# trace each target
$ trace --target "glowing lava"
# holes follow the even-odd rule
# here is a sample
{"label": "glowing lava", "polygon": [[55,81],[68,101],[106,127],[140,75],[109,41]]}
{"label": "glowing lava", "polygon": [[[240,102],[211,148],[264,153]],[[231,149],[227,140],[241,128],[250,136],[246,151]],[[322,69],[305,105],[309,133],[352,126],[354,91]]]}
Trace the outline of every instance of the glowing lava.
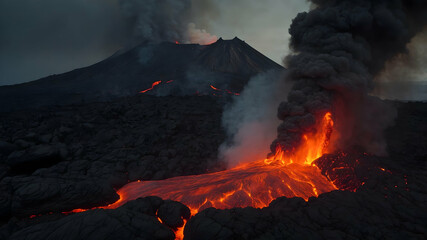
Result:
{"label": "glowing lava", "polygon": [[[161,84],[163,82],[161,81],[155,81],[157,82],[153,82],[151,88],[145,89],[147,90],[140,91],[140,93],[145,93],[154,89],[156,86]],[[170,84],[170,83],[174,82],[174,80],[170,80],[166,82],[166,84]]]}
{"label": "glowing lava", "polygon": [[306,164],[310,165],[313,161],[319,158],[324,154],[328,153],[328,148],[334,124],[331,113],[327,112],[323,117],[321,121],[317,125],[317,131],[307,133],[302,136],[303,142],[297,149],[283,150],[280,145],[276,147],[276,152],[274,157],[265,160],[265,163],[268,164],[275,160],[280,159],[281,163],[285,165],[293,163]]}
{"label": "glowing lava", "polygon": [[145,93],[154,89],[155,86],[159,85],[162,81],[157,81],[153,83],[152,84],[151,88],[145,89],[147,90],[140,91],[140,93]]}
{"label": "glowing lava", "polygon": [[[249,207],[262,208],[268,206],[271,201],[279,197],[301,197],[307,200],[311,197],[337,189],[333,183],[326,178],[316,166],[312,165],[313,161],[326,153],[334,124],[331,113],[326,113],[317,125],[316,130],[303,136],[304,141],[296,151],[284,151],[279,145],[274,156],[267,159],[247,163],[225,171],[201,175],[183,176],[164,180],[152,181],[140,181],[129,183],[116,192],[121,197],[117,202],[101,208],[113,209],[121,206],[127,202],[141,197],[154,196],[181,202],[189,207],[193,215],[206,208],[213,207],[220,209],[225,209],[239,207]],[[183,227],[175,231],[178,240],[183,237]],[[72,212],[79,212],[83,209],[77,209]]]}
{"label": "glowing lava", "polygon": [[269,164],[265,164],[263,160],[250,163],[225,171],[208,174],[177,177],[169,179],[157,181],[149,181],[133,182],[126,185],[117,192],[122,199],[107,208],[116,208],[127,202],[141,197],[152,196],[158,196],[164,199],[170,199],[181,202],[189,207],[193,215],[202,210],[209,207],[214,207],[220,209],[225,209],[237,207],[250,207],[262,208],[267,206],[274,199],[282,196],[291,197],[301,197],[307,200],[310,196],[317,196],[322,193],[331,191],[337,188],[322,175],[317,167],[308,165],[292,164],[285,166],[277,162]]}
{"label": "glowing lava", "polygon": [[301,148],[292,155],[292,159],[285,156],[289,155],[280,148],[276,151],[276,155],[268,159],[251,162],[225,171],[201,175],[185,176],[156,181],[138,181],[127,184],[117,192],[120,196],[120,200],[106,208],[116,208],[127,202],[141,197],[152,196],[158,196],[164,199],[169,199],[181,202],[189,207],[193,215],[206,208],[213,207],[220,209],[239,207],[254,207],[259,208],[266,207],[274,199],[282,196],[291,197],[303,197],[306,201],[309,197],[316,196],[322,193],[336,190],[335,185],[323,176],[317,167],[311,165],[312,161],[323,155],[327,148],[333,125],[332,114],[326,113],[319,125],[317,133],[305,134],[305,141]]}
{"label": "glowing lava", "polygon": [[[224,90],[217,88],[212,85],[210,85],[211,88],[216,91],[221,92],[225,92],[231,95],[235,95],[238,96],[241,94],[237,93],[236,93],[226,89],[227,90]],[[215,95],[216,97],[216,94],[212,94]]]}

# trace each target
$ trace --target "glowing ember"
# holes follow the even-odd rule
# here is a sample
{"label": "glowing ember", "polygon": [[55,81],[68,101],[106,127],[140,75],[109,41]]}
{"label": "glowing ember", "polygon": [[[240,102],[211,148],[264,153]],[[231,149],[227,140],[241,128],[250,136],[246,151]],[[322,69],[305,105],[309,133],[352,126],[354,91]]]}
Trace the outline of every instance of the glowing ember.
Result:
{"label": "glowing ember", "polygon": [[162,81],[157,81],[153,83],[152,82],[152,87],[142,91],[139,92],[141,93],[145,93],[154,89],[155,86],[159,85]]}
{"label": "glowing ember", "polygon": [[[226,89],[227,90],[222,90],[213,86],[214,85],[210,85],[211,88],[216,91],[221,92],[225,92],[231,95],[235,95],[238,96],[241,94],[237,93],[236,93]],[[215,96],[216,96],[216,94],[212,94]]]}
{"label": "glowing ember", "polygon": [[[153,83],[152,82],[152,87],[142,91],[139,92],[141,93],[145,93],[154,89],[155,87],[156,86],[161,84],[163,82],[161,81],[157,81]],[[166,84],[170,84],[170,83],[174,82],[174,80],[170,80],[166,82]]]}
{"label": "glowing ember", "polygon": [[217,91],[221,91],[221,90],[211,85],[210,86],[211,88]]}

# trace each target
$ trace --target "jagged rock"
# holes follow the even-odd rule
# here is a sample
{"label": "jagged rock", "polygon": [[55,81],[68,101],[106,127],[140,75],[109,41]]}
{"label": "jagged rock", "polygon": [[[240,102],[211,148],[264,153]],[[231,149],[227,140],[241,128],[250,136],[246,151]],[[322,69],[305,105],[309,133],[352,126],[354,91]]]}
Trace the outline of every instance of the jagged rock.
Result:
{"label": "jagged rock", "polygon": [[70,211],[77,208],[84,208],[88,209],[93,207],[107,205],[107,203],[116,201],[119,197],[114,190],[108,183],[101,181],[92,181],[88,179],[68,179],[58,176],[54,178],[40,177],[19,177],[9,178],[8,181],[4,180],[0,185],[9,185],[13,188],[11,207],[10,211],[13,216],[26,217],[38,214],[45,214],[51,212],[63,212]]}
{"label": "jagged rock", "polygon": [[191,213],[189,208],[181,203],[168,200],[167,199],[159,208],[157,214],[164,224],[174,229],[176,229],[183,226],[184,222],[184,219],[187,220],[191,217]]}
{"label": "jagged rock", "polygon": [[49,145],[36,145],[27,150],[15,152],[9,155],[5,163],[10,166],[12,171],[19,173],[31,173],[35,171],[35,170],[39,168],[51,166],[61,161],[62,160],[61,155],[59,150],[53,146]]}
{"label": "jagged rock", "polygon": [[17,146],[15,146],[15,145],[8,142],[2,141],[0,139],[0,155],[7,156],[11,153],[15,151],[16,149],[17,151]]}
{"label": "jagged rock", "polygon": [[[46,232],[56,228],[76,238],[82,237],[83,229],[100,228],[98,238],[106,237],[105,232],[111,233],[96,222],[91,225],[86,221],[97,221],[98,217],[76,218],[74,224],[62,222],[65,217],[59,213],[77,208],[91,208],[115,202],[118,198],[113,186],[117,189],[128,181],[167,178],[172,176],[205,173],[207,169],[222,169],[215,164],[218,146],[225,139],[220,124],[222,107],[215,99],[208,97],[155,97],[142,95],[132,98],[125,98],[118,101],[48,109],[30,112],[1,115],[0,134],[18,147],[12,154],[17,158],[26,154],[38,140],[33,136],[28,141],[24,140],[28,132],[33,132],[39,136],[54,132],[52,139],[57,135],[58,142],[51,146],[69,152],[61,155],[62,160],[51,166],[39,166],[31,173],[18,173],[9,171],[9,166],[0,164],[0,212],[8,223],[0,226],[0,240],[12,235],[16,239],[35,233],[37,237],[47,237]],[[396,126],[386,131],[390,150],[390,157],[382,158],[360,155],[344,165],[327,164],[335,174],[350,173],[348,180],[341,183],[348,185],[353,178],[365,183],[354,192],[334,191],[309,200],[279,198],[262,210],[249,208],[225,210],[207,209],[189,220],[185,229],[185,239],[318,239],[339,237],[343,232],[348,239],[390,238],[411,239],[424,239],[427,234],[426,228],[422,223],[426,222],[426,176],[425,161],[427,136],[421,134],[427,130],[425,104],[417,103],[401,104]],[[141,224],[133,225],[126,220],[121,224],[123,210],[108,210],[102,217],[116,222],[115,228],[133,232],[124,225],[142,226],[157,229],[157,211],[164,202],[156,197],[139,203],[129,202],[125,212],[141,212],[145,217],[138,218]],[[98,144],[95,133],[110,130],[114,133],[113,140]],[[69,238],[59,233],[49,232],[55,237]],[[156,235],[150,232],[141,234],[141,238]],[[171,122],[162,118],[174,119],[174,127],[168,127]],[[82,123],[91,123],[93,128],[82,127]],[[110,218],[115,211],[122,212],[116,217]],[[48,214],[30,219],[29,215]],[[48,120],[62,124],[43,123]],[[67,131],[59,130],[66,125]],[[21,140],[27,143],[22,145],[18,144]],[[342,169],[333,170],[334,166]]]}
{"label": "jagged rock", "polygon": [[158,206],[159,200],[151,198],[149,199],[140,199],[129,203],[115,210],[108,210],[98,209],[72,215],[61,219],[57,221],[42,223],[28,227],[16,232],[9,237],[9,240],[19,240],[23,239],[32,240],[44,239],[49,240],[76,240],[123,239],[160,240],[171,240],[176,239],[173,231],[158,221],[156,217],[149,213]]}

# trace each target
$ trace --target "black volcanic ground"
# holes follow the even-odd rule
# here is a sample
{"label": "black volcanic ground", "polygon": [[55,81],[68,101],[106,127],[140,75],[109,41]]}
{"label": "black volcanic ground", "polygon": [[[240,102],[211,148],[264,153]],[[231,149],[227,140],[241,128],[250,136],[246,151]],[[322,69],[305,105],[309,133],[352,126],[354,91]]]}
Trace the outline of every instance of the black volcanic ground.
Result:
{"label": "black volcanic ground", "polygon": [[[159,179],[182,175],[199,174],[223,169],[216,159],[218,146],[226,138],[220,123],[224,100],[210,96],[164,97],[139,95],[104,103],[96,103],[63,107],[49,107],[37,110],[0,114],[0,212],[1,216],[0,239],[174,239],[172,228],[176,227],[188,213],[184,205],[151,197],[133,201],[115,210],[93,210],[66,216],[60,213],[76,208],[88,208],[114,202],[117,198],[114,189],[118,189],[129,181]],[[339,159],[340,154],[324,157],[318,162],[325,174],[332,178],[342,172],[344,177],[340,184],[342,188],[355,182],[364,183],[356,192],[339,191],[323,194],[306,202],[299,198],[278,198],[265,209],[250,208],[225,210],[207,209],[190,219],[185,229],[185,239],[424,239],[427,234],[427,171],[426,167],[427,151],[427,103],[394,103],[400,112],[395,126],[387,130],[390,157],[380,158],[355,151],[333,165],[329,159]],[[344,170],[332,170],[340,166],[345,166]]]}
{"label": "black volcanic ground", "polygon": [[[395,126],[386,130],[389,156],[380,158],[355,150],[350,152],[327,155],[316,161],[323,174],[335,182],[338,187],[348,191],[336,191],[323,194],[306,202],[300,198],[278,198],[265,209],[250,208],[222,210],[206,209],[190,219],[189,209],[181,203],[155,197],[149,197],[132,201],[115,210],[100,209],[68,215],[61,213],[80,208],[91,208],[115,202],[119,198],[115,191],[129,182],[139,180],[157,180],[185,175],[200,174],[224,170],[224,164],[218,161],[218,146],[225,141],[226,135],[221,123],[222,110],[235,96],[223,92],[222,97],[214,97],[211,85],[239,93],[253,76],[273,69],[281,72],[281,67],[239,39],[221,40],[209,46],[144,43],[126,52],[115,55],[93,66],[19,85],[0,87],[0,239],[28,240],[123,239],[175,239],[174,230],[183,225],[183,218],[189,220],[185,228],[185,239],[427,239],[427,103],[413,102],[390,102],[399,110]],[[173,84],[162,85],[146,94],[136,94],[158,80],[174,80]]]}

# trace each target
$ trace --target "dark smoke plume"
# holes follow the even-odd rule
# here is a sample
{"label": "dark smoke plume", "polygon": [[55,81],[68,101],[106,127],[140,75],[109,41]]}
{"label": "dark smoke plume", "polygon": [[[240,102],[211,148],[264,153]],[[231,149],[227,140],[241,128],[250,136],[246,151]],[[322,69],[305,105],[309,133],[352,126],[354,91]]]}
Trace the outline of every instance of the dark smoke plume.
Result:
{"label": "dark smoke plume", "polygon": [[301,144],[303,133],[316,131],[316,124],[327,111],[332,112],[336,122],[334,135],[332,140],[337,148],[345,149],[356,146],[362,147],[367,151],[378,154],[386,154],[386,147],[382,137],[383,130],[392,124],[396,114],[395,110],[376,98],[369,95],[373,87],[373,79],[384,67],[386,62],[399,54],[407,51],[406,46],[410,41],[427,23],[427,0],[311,0],[314,5],[313,11],[298,14],[290,28],[291,40],[290,46],[295,53],[286,58],[285,63],[288,67],[288,79],[294,82],[293,88],[289,94],[287,101],[280,104],[278,111],[278,117],[283,121],[278,128],[278,136],[271,146],[271,150],[274,154],[278,145],[286,152],[292,155],[292,150]]}

